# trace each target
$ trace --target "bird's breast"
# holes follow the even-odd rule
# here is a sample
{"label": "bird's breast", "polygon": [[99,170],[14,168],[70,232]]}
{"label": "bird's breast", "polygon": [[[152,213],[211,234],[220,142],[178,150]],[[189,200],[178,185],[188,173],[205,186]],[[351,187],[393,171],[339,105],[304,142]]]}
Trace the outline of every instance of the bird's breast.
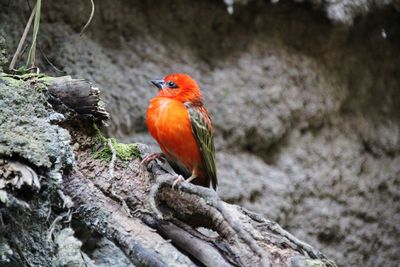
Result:
{"label": "bird's breast", "polygon": [[154,138],[158,139],[162,136],[170,138],[179,135],[181,136],[187,134],[187,131],[191,129],[190,126],[189,115],[185,107],[181,102],[174,100],[166,98],[156,98],[151,100],[149,107],[147,111],[147,122],[150,131]]}
{"label": "bird's breast", "polygon": [[194,168],[201,160],[198,146],[193,135],[188,111],[182,102],[167,98],[155,98],[150,101],[150,104],[147,113],[146,120],[148,128],[151,134],[158,142],[163,152],[173,160],[179,160],[190,169]]}

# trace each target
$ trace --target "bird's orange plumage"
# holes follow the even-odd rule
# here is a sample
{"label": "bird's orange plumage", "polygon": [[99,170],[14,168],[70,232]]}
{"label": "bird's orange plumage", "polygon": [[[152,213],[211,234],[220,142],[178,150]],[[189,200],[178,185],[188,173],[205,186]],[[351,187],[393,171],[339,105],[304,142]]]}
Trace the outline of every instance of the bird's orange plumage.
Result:
{"label": "bird's orange plumage", "polygon": [[[154,98],[150,100],[150,104],[147,111],[146,121],[149,131],[152,136],[158,143],[164,154],[175,170],[178,169],[185,178],[193,174],[197,177],[193,180],[193,183],[208,187],[211,181],[214,188],[216,187],[216,183],[215,164],[214,167],[214,174],[210,174],[204,157],[207,152],[202,149],[201,145],[193,130],[193,119],[190,118],[190,109],[196,109],[207,129],[210,129],[210,137],[211,143],[213,133],[211,121],[207,112],[203,105],[199,86],[192,78],[185,74],[173,74],[166,76],[163,80],[159,80],[161,84],[159,94]],[[214,160],[214,146],[212,142],[212,156]]]}

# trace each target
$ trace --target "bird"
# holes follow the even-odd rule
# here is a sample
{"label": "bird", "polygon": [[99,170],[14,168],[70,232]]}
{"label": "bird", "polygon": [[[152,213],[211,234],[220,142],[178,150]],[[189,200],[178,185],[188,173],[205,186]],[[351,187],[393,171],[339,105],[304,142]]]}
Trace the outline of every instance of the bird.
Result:
{"label": "bird", "polygon": [[173,187],[180,181],[184,179],[188,182],[205,187],[211,187],[216,190],[218,182],[217,177],[214,138],[214,131],[211,119],[209,114],[203,103],[202,94],[199,85],[193,78],[186,74],[182,73],[174,73],[166,76],[162,79],[155,79],[150,82],[159,89],[157,96],[151,99],[146,114],[146,122],[148,130],[153,138],[157,141],[161,149],[162,153],[155,153],[146,157],[142,162],[146,163],[160,157],[165,157],[178,177],[173,183]]}

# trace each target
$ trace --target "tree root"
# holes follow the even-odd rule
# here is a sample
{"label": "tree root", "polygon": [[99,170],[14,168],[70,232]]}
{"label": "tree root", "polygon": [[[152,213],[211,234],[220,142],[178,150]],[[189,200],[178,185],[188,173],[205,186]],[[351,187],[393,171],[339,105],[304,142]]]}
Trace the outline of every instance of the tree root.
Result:
{"label": "tree root", "polygon": [[238,207],[242,212],[251,218],[255,222],[259,223],[259,228],[264,229],[261,231],[269,231],[275,233],[283,238],[282,243],[303,254],[308,256],[313,259],[318,259],[325,263],[326,266],[331,267],[335,267],[337,266],[332,260],[328,259],[325,255],[308,244],[301,241],[291,234],[285,230],[278,224],[276,222],[265,219],[259,215],[244,208]]}
{"label": "tree root", "polygon": [[[177,191],[171,188],[176,177],[167,173],[156,163],[152,165],[151,170],[155,178],[149,180],[137,175],[140,165],[137,159],[123,164],[117,160],[114,167],[115,175],[113,180],[108,179],[109,169],[100,160],[96,178],[89,180],[76,170],[64,178],[64,192],[72,198],[75,204],[74,218],[92,230],[113,241],[134,264],[156,266],[174,265],[191,266],[197,265],[210,266],[297,266],[307,266],[315,263],[321,266],[334,266],[323,254],[297,239],[284,230],[280,226],[242,208],[223,202],[214,190],[198,186],[185,182],[179,184]],[[122,211],[120,202],[124,208],[129,213]],[[113,188],[112,193],[108,188]]]}
{"label": "tree root", "polygon": [[[167,237],[181,249],[188,253],[207,266],[222,266],[222,263],[240,266],[271,266],[290,265],[294,262],[312,263],[306,257],[314,259],[322,265],[334,267],[335,263],[320,252],[309,245],[297,239],[276,223],[265,219],[258,215],[238,206],[228,204],[222,201],[213,190],[188,183],[180,183],[178,192],[173,190],[174,177],[167,174],[157,176],[155,183],[150,188],[148,199],[148,207],[153,212],[153,216],[158,222],[149,224],[157,229],[162,235]],[[199,227],[203,227],[211,229],[217,232],[219,236],[212,238],[204,235],[195,229]],[[208,253],[216,261],[210,264],[210,257],[204,259],[202,252],[211,246],[214,253]],[[216,249],[224,261],[214,254]],[[188,240],[194,244],[195,249],[188,244]],[[277,247],[281,249],[281,253],[276,254]],[[155,173],[160,173],[160,170],[155,170]],[[291,258],[290,264],[286,259]]]}
{"label": "tree root", "polygon": [[[175,178],[169,174],[164,176],[159,176],[150,191],[149,198],[150,207],[159,219],[163,218],[162,212],[158,209],[156,204],[158,201],[175,202],[171,207],[175,213],[179,213],[178,217],[183,217],[187,214],[190,215],[194,213],[199,217],[204,216],[204,220],[213,222],[213,225],[196,225],[198,226],[211,227],[219,234],[228,240],[227,247],[234,245],[229,249],[232,251],[241,251],[243,259],[237,260],[237,264],[243,266],[249,266],[245,263],[250,260],[254,262],[254,257],[250,257],[256,255],[259,257],[256,265],[266,266],[270,265],[269,256],[257,243],[251,235],[246,231],[237,218],[226,209],[224,204],[213,190],[188,183],[183,183],[179,184],[179,188],[180,192],[176,192],[172,188]],[[248,251],[243,245],[243,242],[252,251]]]}
{"label": "tree root", "polygon": [[[105,195],[88,179],[78,172],[74,171],[69,175],[64,177],[64,192],[73,198],[75,205],[74,219],[84,224],[90,229],[104,236],[115,243],[135,265],[156,266],[195,266],[189,258],[178,251],[174,246],[167,242],[156,233],[152,231],[137,218],[129,218],[125,212],[121,211],[119,204]],[[161,248],[157,251],[153,250],[157,245]]]}

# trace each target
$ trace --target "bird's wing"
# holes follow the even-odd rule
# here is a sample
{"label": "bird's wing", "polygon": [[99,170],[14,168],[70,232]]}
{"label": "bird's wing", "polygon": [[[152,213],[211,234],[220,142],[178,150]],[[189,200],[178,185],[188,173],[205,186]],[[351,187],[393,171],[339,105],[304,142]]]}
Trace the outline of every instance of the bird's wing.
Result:
{"label": "bird's wing", "polygon": [[217,185],[216,165],[215,154],[215,150],[213,138],[213,130],[210,117],[204,106],[200,105],[199,106],[195,106],[189,103],[184,103],[189,113],[190,121],[192,129],[193,134],[198,145],[200,149],[200,152],[202,159],[203,168],[212,184],[212,188],[216,189]]}

